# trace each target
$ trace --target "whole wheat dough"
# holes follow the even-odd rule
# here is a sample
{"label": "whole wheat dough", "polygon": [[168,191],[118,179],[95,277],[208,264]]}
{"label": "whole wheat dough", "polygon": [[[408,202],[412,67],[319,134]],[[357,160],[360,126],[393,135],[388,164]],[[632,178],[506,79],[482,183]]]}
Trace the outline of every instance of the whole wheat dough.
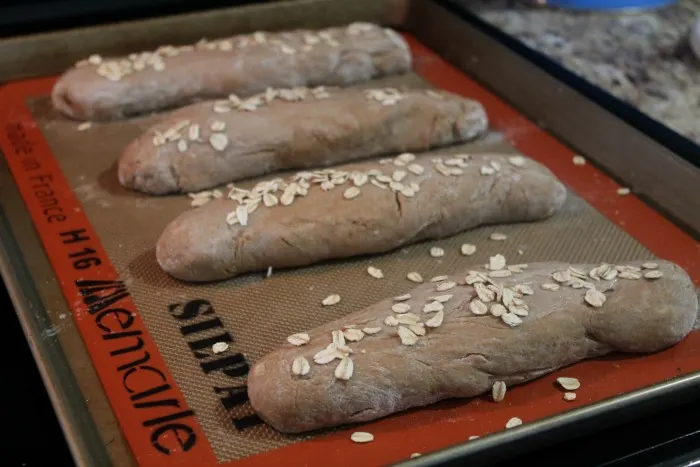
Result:
{"label": "whole wheat dough", "polygon": [[408,151],[422,151],[432,147],[463,142],[483,133],[487,127],[487,119],[484,109],[478,102],[444,92],[417,90],[402,92],[390,89],[366,90],[355,89],[309,90],[303,88],[291,90],[272,90],[243,102],[240,106],[252,105],[253,111],[244,109],[218,113],[214,110],[228,109],[229,103],[209,102],[192,105],[170,115],[127,146],[119,161],[119,180],[126,187],[155,195],[168,193],[198,191],[225,183],[285,169],[327,166],[370,156]]}
{"label": "whole wheat dough", "polygon": [[263,91],[269,87],[285,87],[331,85],[344,86],[384,76],[409,71],[411,64],[411,55],[407,44],[396,32],[368,23],[355,23],[345,27],[332,28],[319,31],[303,30],[235,36],[215,41],[201,41],[195,45],[161,47],[155,51],[132,54],[126,57],[106,58],[94,55],[80,62],[61,77],[53,89],[52,97],[55,108],[72,118],[84,120],[103,120],[121,118],[187,104],[197,100],[224,97],[232,92],[244,97]]}
{"label": "whole wheat dough", "polygon": [[206,281],[222,279],[258,270],[304,266],[328,259],[380,253],[423,240],[445,237],[480,225],[539,220],[550,216],[562,206],[566,196],[565,188],[544,166],[523,157],[494,154],[443,156],[428,154],[417,157],[408,153],[395,158],[299,173],[285,180],[278,179],[258,184],[253,191],[232,189],[232,199],[219,199],[183,214],[168,225],[156,245],[157,262],[169,274],[184,281]]}
{"label": "whole wheat dough", "polygon": [[[655,352],[677,343],[688,334],[697,318],[698,302],[694,286],[685,271],[672,263],[659,261],[662,278],[595,280],[587,276],[586,287],[592,286],[605,294],[606,302],[597,309],[584,301],[587,288],[573,288],[574,283],[562,284],[558,291],[542,290],[541,283],[555,283],[551,276],[554,271],[566,271],[570,265],[561,263],[537,263],[507,278],[491,280],[503,289],[501,301],[514,299],[506,295],[505,288],[512,292],[517,284],[528,286],[534,294],[520,296],[529,309],[529,315],[521,318],[522,324],[513,328],[500,317],[473,314],[469,302],[476,298],[475,287],[464,284],[466,274],[453,275],[448,280],[460,283],[450,290],[439,292],[435,283],[423,284],[410,291],[411,299],[404,301],[423,324],[434,316],[436,312],[423,313],[422,309],[432,296],[453,295],[444,305],[442,324],[436,328],[426,328],[426,335],[417,337],[416,344],[406,345],[398,335],[398,327],[385,324],[387,317],[402,318],[390,308],[397,301],[389,299],[308,332],[309,343],[299,346],[287,344],[258,361],[249,373],[247,386],[250,401],[257,414],[276,429],[285,432],[301,432],[349,423],[364,422],[411,408],[425,406],[447,398],[471,397],[490,392],[495,381],[503,381],[508,387],[524,383],[581,360],[618,352],[643,353]],[[345,335],[357,338],[357,331],[369,328],[377,334],[365,334],[357,343],[345,338],[345,348],[328,351],[333,361],[323,364],[315,363],[314,357],[331,344],[333,331],[345,330]],[[353,363],[353,375],[347,380],[337,379],[335,372],[345,354]],[[310,366],[306,375],[293,375],[292,364],[299,357],[304,357]],[[586,273],[598,265],[573,265]],[[641,262],[624,263],[640,268]]]}

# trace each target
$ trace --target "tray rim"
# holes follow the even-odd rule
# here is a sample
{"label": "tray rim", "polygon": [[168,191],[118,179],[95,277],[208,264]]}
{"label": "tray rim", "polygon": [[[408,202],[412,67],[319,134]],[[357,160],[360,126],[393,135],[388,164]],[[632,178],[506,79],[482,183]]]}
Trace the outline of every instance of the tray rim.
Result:
{"label": "tray rim", "polygon": [[[36,288],[29,268],[22,256],[22,248],[17,240],[3,206],[0,206],[0,273],[17,316],[35,362],[72,456],[78,465],[111,465],[106,447],[103,443],[89,410],[84,416],[76,416],[84,401],[83,394],[78,385],[75,375],[71,370],[57,335],[39,337],[50,328],[51,320],[46,307]],[[7,172],[3,159],[0,170]],[[57,371],[56,366],[63,367],[68,371]],[[70,387],[71,391],[65,391],[66,387]],[[35,239],[37,244],[41,240]]]}
{"label": "tray rim", "polygon": [[[512,458],[516,454],[533,451],[538,448],[545,448],[558,442],[588,434],[601,426],[596,423],[603,419],[606,421],[605,427],[617,426],[646,415],[652,415],[697,399],[697,391],[700,387],[700,371],[698,371],[613,397],[588,405],[520,426],[514,429],[500,431],[489,436],[449,447],[418,458],[394,464],[403,467],[427,467],[451,465],[462,465],[467,461],[472,465],[486,465]],[[562,430],[577,425],[576,435],[572,436],[562,435]],[[508,456],[498,449],[508,445]]]}
{"label": "tray rim", "polygon": [[[534,436],[545,436],[573,423],[577,423],[581,420],[596,420],[613,410],[631,410],[644,406],[647,412],[634,412],[637,417],[649,412],[658,407],[648,403],[655,397],[666,397],[670,399],[665,407],[669,407],[683,400],[683,397],[674,397],[682,394],[686,391],[700,387],[700,372],[673,379],[562,414],[540,420],[517,429],[496,434],[475,442],[465,443],[412,460],[401,463],[401,465],[437,465],[456,460],[465,460],[470,456],[476,460],[476,456],[488,453],[506,442],[516,445],[526,439],[530,440]],[[40,297],[34,293],[35,302],[27,293],[17,271],[27,271],[27,266],[21,256],[7,254],[7,246],[17,243],[11,232],[6,230],[0,223],[0,236],[2,240],[0,254],[0,272],[7,286],[26,335],[30,340],[36,333],[36,325],[28,321],[32,314],[32,308],[46,311],[41,303]],[[31,347],[47,388],[52,382],[38,355],[39,348]],[[72,443],[71,449],[76,457],[85,452]],[[302,0],[303,4],[326,4],[331,3],[315,0]],[[55,408],[57,402],[55,393],[49,391]],[[0,210],[0,222],[6,223],[4,212]],[[247,8],[256,9],[271,6],[269,5],[256,6]],[[405,0],[402,4],[414,4],[409,0]],[[167,18],[147,21],[166,21]],[[50,34],[69,34],[71,31]],[[66,421],[59,416],[62,426]],[[0,50],[5,45],[1,41]],[[432,4],[441,3],[433,0]],[[275,3],[274,7],[281,6]]]}

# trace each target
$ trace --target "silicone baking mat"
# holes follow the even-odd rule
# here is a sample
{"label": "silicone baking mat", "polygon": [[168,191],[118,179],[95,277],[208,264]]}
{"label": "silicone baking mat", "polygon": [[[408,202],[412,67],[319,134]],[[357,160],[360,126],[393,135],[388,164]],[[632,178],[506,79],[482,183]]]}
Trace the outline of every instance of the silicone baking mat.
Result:
{"label": "silicone baking mat", "polygon": [[[509,391],[505,401],[496,405],[488,397],[447,402],[393,416],[362,426],[376,436],[375,442],[359,446],[348,439],[355,426],[300,436],[282,435],[258,420],[246,401],[245,376],[252,363],[281,344],[287,335],[328,322],[386,297],[402,293],[412,288],[404,274],[412,269],[427,277],[465,270],[498,252],[517,263],[546,260],[616,262],[660,256],[681,264],[698,284],[700,267],[697,243],[632,195],[618,196],[616,183],[590,165],[573,165],[571,151],[410,37],[415,62],[414,73],[377,82],[371,86],[435,86],[480,100],[491,118],[491,133],[475,143],[433,152],[519,151],[547,165],[571,190],[563,211],[541,223],[483,227],[448,239],[415,245],[384,255],[328,263],[307,268],[248,275],[220,283],[189,285],[173,280],[158,268],[153,247],[166,224],[190,206],[187,196],[149,197],[123,189],[116,180],[115,163],[121,149],[157,117],[94,125],[85,131],[52,110],[48,96],[54,79],[35,80],[11,84],[2,91],[3,112],[0,145],[30,213],[123,432],[138,464],[150,466],[231,463],[238,465],[381,465],[406,459],[414,452],[425,453],[503,429],[507,420],[517,415],[525,423],[700,369],[700,336],[696,333],[668,351],[639,358],[614,357],[578,364],[564,372],[583,381],[575,402],[565,402],[552,382],[562,371]],[[478,254],[468,259],[458,253],[461,243],[475,243]],[[322,308],[320,300],[333,292],[342,295],[341,304]],[[380,267],[387,277],[380,282],[365,274],[369,264]],[[210,345],[221,340],[230,343],[229,351],[214,356]],[[431,258],[427,249],[437,244],[448,253],[441,259]],[[488,239],[494,231],[508,235],[503,242]]]}

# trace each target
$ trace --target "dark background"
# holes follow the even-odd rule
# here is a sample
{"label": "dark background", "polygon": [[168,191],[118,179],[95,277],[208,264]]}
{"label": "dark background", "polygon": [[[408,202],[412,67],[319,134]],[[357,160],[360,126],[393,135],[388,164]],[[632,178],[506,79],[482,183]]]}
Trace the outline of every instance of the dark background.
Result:
{"label": "dark background", "polygon": [[[700,393],[695,402],[623,425],[599,430],[594,434],[576,438],[569,442],[534,451],[530,454],[499,465],[532,463],[541,466],[565,465],[570,466],[668,466],[693,465],[693,459],[700,459]],[[4,318],[0,352],[5,356],[0,386],[4,404],[0,416],[10,434],[2,440],[2,466],[72,466],[71,457],[27,343],[3,284],[0,296]],[[128,0],[112,1],[76,0],[0,0],[0,37],[169,14],[251,3],[255,1],[173,0]],[[621,106],[596,88],[584,90],[588,96],[629,121],[645,127],[646,132],[696,164],[699,151],[658,124],[653,125],[628,107]],[[576,88],[585,87],[585,83],[546,59],[529,51],[505,37],[500,38],[523,56],[530,54],[533,61]],[[488,31],[497,36],[498,31]]]}
{"label": "dark background", "polygon": [[2,443],[3,458],[0,465],[15,466],[71,466],[72,462],[69,451],[30,350],[4,285],[0,283],[0,309],[3,315],[3,329],[0,341],[0,355],[5,355],[1,380],[2,408],[0,419],[4,421],[5,429],[9,434]]}
{"label": "dark background", "polygon": [[0,37],[48,31],[143,18],[176,14],[191,11],[198,11],[254,3],[262,3],[258,0],[154,0],[8,0],[0,0]]}

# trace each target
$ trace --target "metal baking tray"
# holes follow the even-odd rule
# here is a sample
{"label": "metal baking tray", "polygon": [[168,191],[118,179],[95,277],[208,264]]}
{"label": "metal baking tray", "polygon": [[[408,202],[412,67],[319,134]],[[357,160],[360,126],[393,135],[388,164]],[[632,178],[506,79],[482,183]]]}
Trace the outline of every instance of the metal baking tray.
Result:
{"label": "metal baking tray", "polygon": [[[477,98],[487,107],[494,130],[491,141],[477,143],[482,149],[517,150],[546,164],[567,184],[575,201],[565,219],[572,229],[577,228],[577,212],[600,216],[601,230],[614,243],[598,252],[622,258],[644,252],[678,262],[700,284],[700,198],[694,192],[700,181],[700,171],[627,124],[521,58],[470,25],[441,1],[303,0],[235,8],[8,39],[0,42],[0,80],[9,84],[0,93],[0,104],[4,108],[0,146],[5,157],[0,168],[0,268],[74,457],[79,465],[229,465],[269,465],[273,461],[294,465],[375,465],[405,461],[405,465],[483,464],[677,404],[696,394],[700,383],[700,338],[695,333],[674,349],[647,357],[608,359],[575,366],[577,374],[599,377],[579,404],[565,407],[543,380],[513,390],[509,404],[495,409],[482,400],[452,401],[371,424],[381,434],[374,443],[358,447],[347,440],[347,430],[314,435],[307,439],[276,439],[262,428],[236,435],[241,450],[211,449],[225,444],[238,427],[214,425],[200,413],[188,414],[199,397],[192,389],[200,382],[182,374],[174,363],[181,350],[166,339],[148,335],[156,313],[139,294],[139,283],[148,277],[125,275],[118,250],[104,236],[106,221],[95,217],[95,200],[76,171],[76,160],[87,151],[62,136],[70,130],[70,122],[55,120],[45,105],[55,75],[90,53],[116,55],[157,46],[254,31],[340,25],[363,19],[397,28],[408,37],[416,61],[412,80]],[[196,447],[166,454],[151,441],[159,423],[142,419],[127,396],[116,391],[121,378],[97,328],[86,325],[90,314],[77,286],[92,287],[86,280],[122,280],[135,299],[123,307],[132,308],[152,359],[166,372],[182,413],[170,421],[199,417],[207,429],[196,428]],[[31,155],[52,178],[53,187],[77,220],[73,230],[84,228],[94,242],[89,245],[104,263],[97,279],[71,269],[59,231],[43,222],[26,171],[32,170],[26,156]],[[105,140],[135,135],[145,121],[98,129]],[[503,431],[500,417],[507,413],[527,415],[526,423],[518,429]],[[249,299],[257,279],[243,278],[227,284]],[[323,281],[334,280],[326,265],[306,271]],[[573,154],[583,154],[589,162],[584,168],[572,166]],[[633,196],[619,197],[614,193],[618,186],[632,187]],[[489,235],[487,227],[465,235],[478,240]],[[363,267],[360,260],[341,263],[349,271]],[[524,228],[512,227],[512,238],[528,234]],[[466,443],[469,434],[494,433]],[[546,255],[546,243],[531,249]],[[119,202],[120,193],[110,191],[111,201]],[[412,451],[422,451],[423,456],[408,460]],[[192,299],[184,292],[173,300]],[[393,254],[381,259],[391,265]]]}

